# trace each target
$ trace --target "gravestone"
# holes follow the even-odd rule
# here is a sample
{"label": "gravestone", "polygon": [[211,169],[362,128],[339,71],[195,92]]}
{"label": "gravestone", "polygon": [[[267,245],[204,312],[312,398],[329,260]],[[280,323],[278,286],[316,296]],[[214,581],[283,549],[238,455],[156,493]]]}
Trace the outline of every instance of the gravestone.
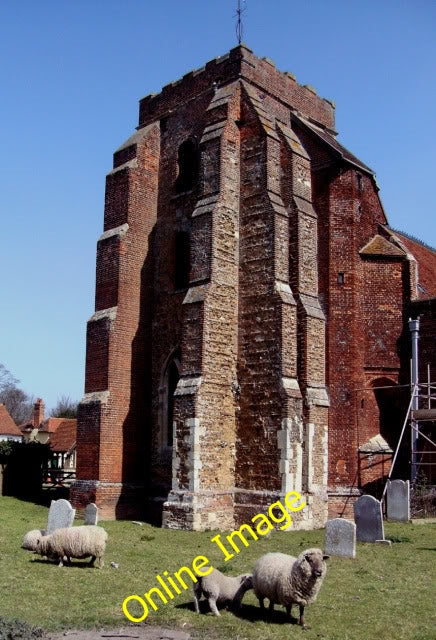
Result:
{"label": "gravestone", "polygon": [[375,542],[379,540],[384,540],[384,530],[381,503],[372,496],[362,494],[354,504],[354,517],[356,525],[356,537],[358,541],[367,542]]}
{"label": "gravestone", "polygon": [[404,522],[408,522],[410,519],[410,493],[409,480],[405,481],[401,480],[396,480],[392,481],[388,481],[386,496],[386,500],[387,516],[388,520],[392,520]]}
{"label": "gravestone", "polygon": [[98,523],[98,508],[96,504],[95,503],[91,503],[89,504],[88,504],[85,510],[84,519],[84,524],[87,525],[97,525]]}
{"label": "gravestone", "polygon": [[352,521],[341,518],[337,518],[327,521],[325,529],[325,553],[331,555],[354,558],[356,554],[356,524]]}
{"label": "gravestone", "polygon": [[60,499],[56,501],[52,500],[51,503],[48,516],[47,530],[47,534],[51,534],[55,530],[60,528],[71,527],[73,523],[75,515],[75,509],[73,509],[69,501],[64,499]]}

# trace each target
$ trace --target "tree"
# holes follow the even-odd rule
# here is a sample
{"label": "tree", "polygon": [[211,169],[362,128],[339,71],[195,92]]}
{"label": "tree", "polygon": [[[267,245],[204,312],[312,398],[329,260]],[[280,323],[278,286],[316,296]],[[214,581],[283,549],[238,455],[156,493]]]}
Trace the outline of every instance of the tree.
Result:
{"label": "tree", "polygon": [[57,405],[52,409],[50,413],[52,417],[71,418],[77,418],[78,402],[72,400],[69,395],[63,395],[58,398]]}
{"label": "tree", "polygon": [[4,404],[16,425],[20,425],[27,421],[31,418],[33,410],[33,398],[27,394],[17,386],[19,382],[2,363],[0,366],[0,403]]}

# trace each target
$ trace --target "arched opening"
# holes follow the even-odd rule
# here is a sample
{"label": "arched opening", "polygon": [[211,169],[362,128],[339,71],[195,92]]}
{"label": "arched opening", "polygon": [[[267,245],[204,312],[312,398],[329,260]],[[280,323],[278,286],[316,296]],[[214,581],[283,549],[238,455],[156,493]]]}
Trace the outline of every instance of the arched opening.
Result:
{"label": "arched opening", "polygon": [[[386,479],[391,467],[393,456],[397,446],[406,414],[408,389],[400,388],[395,381],[386,377],[380,377],[372,381],[370,388],[366,390],[364,402],[360,405],[362,420],[361,418],[360,430],[362,438],[359,448],[359,483],[364,492],[379,498],[383,490]],[[391,477],[407,479],[409,475],[410,440],[403,439]]]}
{"label": "arched opening", "polygon": [[166,361],[163,370],[159,392],[159,447],[162,452],[168,451],[173,445],[174,398],[174,394],[180,377],[180,350],[179,348],[172,352]]}
{"label": "arched opening", "polygon": [[[374,389],[374,394],[379,413],[380,434],[395,452],[406,415],[407,408],[408,390],[398,388],[394,382],[387,378],[381,378],[374,381],[373,385]],[[409,430],[406,430],[399,450],[397,459],[393,471],[392,478],[398,478],[407,479],[410,474],[410,445]]]}
{"label": "arched opening", "polygon": [[198,159],[198,151],[196,142],[192,139],[188,139],[179,146],[178,153],[178,175],[176,181],[176,192],[179,193],[191,190],[194,186],[197,180],[198,174],[198,168],[199,164]]}

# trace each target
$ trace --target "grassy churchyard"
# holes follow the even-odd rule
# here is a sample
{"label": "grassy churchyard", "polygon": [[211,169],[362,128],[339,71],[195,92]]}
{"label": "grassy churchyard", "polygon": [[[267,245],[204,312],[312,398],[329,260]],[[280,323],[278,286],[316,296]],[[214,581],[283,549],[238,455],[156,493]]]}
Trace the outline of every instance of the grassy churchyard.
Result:
{"label": "grassy churchyard", "polygon": [[[220,548],[210,540],[217,532],[196,533],[158,529],[147,524],[140,526],[129,521],[99,522],[110,534],[105,556],[105,566],[102,570],[89,568],[81,560],[73,561],[73,565],[62,568],[20,548],[23,535],[30,529],[45,527],[48,508],[6,497],[0,497],[0,619],[16,619],[47,630],[66,630],[74,628],[119,627],[129,624],[122,610],[122,602],[132,594],[142,595],[153,587],[160,587],[155,578],[167,570],[170,577],[183,566],[191,567],[196,556],[206,556],[212,565],[232,575],[251,571],[256,559],[270,550],[297,555],[307,547],[324,545],[324,531],[273,533],[270,537],[252,541],[225,564]],[[239,615],[224,610],[221,617],[193,613],[191,585],[165,604],[156,597],[157,611],[151,610],[142,624],[161,625],[183,629],[195,638],[269,640],[302,636],[306,639],[351,640],[399,640],[403,639],[428,640],[436,638],[436,525],[403,525],[386,523],[385,536],[393,540],[392,547],[358,543],[356,560],[332,557],[328,562],[328,573],[316,603],[306,608],[306,621],[312,628],[306,631],[286,621],[284,611],[279,606],[270,621],[262,614],[252,591],[246,594]],[[144,612],[131,600],[130,613],[139,618]],[[119,568],[112,568],[111,562],[117,563]]]}

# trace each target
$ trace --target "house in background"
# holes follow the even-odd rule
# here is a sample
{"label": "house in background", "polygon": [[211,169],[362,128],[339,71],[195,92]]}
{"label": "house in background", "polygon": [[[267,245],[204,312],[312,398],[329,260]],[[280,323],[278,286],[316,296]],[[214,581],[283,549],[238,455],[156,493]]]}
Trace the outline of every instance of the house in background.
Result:
{"label": "house in background", "polygon": [[40,426],[41,426],[44,420],[44,404],[41,398],[38,398],[34,405],[34,408],[32,418],[29,422],[23,424],[19,427],[22,434],[24,438],[24,442],[27,443],[34,441],[41,442],[38,435]]}
{"label": "house in background", "polygon": [[51,458],[51,466],[60,469],[71,470],[75,470],[76,466],[76,445],[77,423],[77,419],[60,419],[56,418],[50,420],[59,420],[61,421],[56,430],[50,438],[49,444],[52,455]]}
{"label": "house in background", "polygon": [[0,441],[7,441],[22,442],[23,436],[21,432],[13,420],[4,404],[0,404]]}
{"label": "house in background", "polygon": [[50,417],[45,420],[44,413],[44,403],[42,399],[38,398],[34,406],[32,420],[20,427],[26,443],[33,442],[38,442],[42,444],[48,444],[51,452],[50,461],[51,468],[74,470],[76,462],[76,442],[77,420],[68,418],[58,417]]}

